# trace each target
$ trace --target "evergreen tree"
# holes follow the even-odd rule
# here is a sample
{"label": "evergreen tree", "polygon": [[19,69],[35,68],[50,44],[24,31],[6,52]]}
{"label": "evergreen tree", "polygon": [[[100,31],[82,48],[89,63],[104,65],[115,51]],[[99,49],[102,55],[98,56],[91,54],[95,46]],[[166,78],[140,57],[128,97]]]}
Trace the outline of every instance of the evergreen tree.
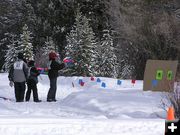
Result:
{"label": "evergreen tree", "polygon": [[76,1],[72,1],[76,8],[78,5],[81,9],[81,12],[90,19],[89,22],[93,30],[97,37],[102,37],[102,33],[103,29],[107,28],[109,19],[109,14],[107,12],[109,8],[107,4],[110,1],[108,0],[74,0]]}
{"label": "evergreen tree", "polygon": [[103,33],[104,33],[103,36],[101,43],[100,50],[100,57],[101,55],[100,61],[100,65],[99,65],[101,76],[109,77],[113,77],[116,78],[117,76],[118,71],[116,70],[118,69],[117,66],[117,59],[114,49],[113,43],[113,39],[111,35],[109,30],[104,30]]}
{"label": "evergreen tree", "polygon": [[95,40],[95,36],[91,27],[90,27],[88,19],[84,16],[82,14],[80,11],[80,9],[78,7],[75,20],[75,24],[74,24],[73,28],[67,36],[67,42],[66,51],[66,55],[71,57],[76,63],[75,62],[76,66],[72,69],[72,74],[89,76],[89,75],[93,75],[95,74],[95,70],[93,66],[95,63],[96,58],[94,54],[95,54],[95,47],[96,43]]}
{"label": "evergreen tree", "polygon": [[7,45],[6,55],[4,56],[5,58],[5,62],[3,66],[3,67],[6,71],[10,69],[10,68],[13,64],[15,61],[17,57],[17,44],[18,42],[15,35],[13,34],[9,34],[8,40],[9,40],[11,44]]}
{"label": "evergreen tree", "polygon": [[53,37],[47,37],[43,47],[36,48],[35,53],[36,54],[35,59],[36,63],[38,67],[47,67],[47,61],[49,60],[49,56],[48,55],[51,51],[55,51],[56,52],[57,50],[54,42],[52,38]]}
{"label": "evergreen tree", "polygon": [[45,42],[45,46],[43,47],[43,51],[44,51],[43,55],[45,55],[45,56],[49,54],[50,51],[55,51],[56,53],[57,50],[54,42],[52,38],[53,37],[47,37],[47,38]]}
{"label": "evergreen tree", "polygon": [[19,30],[21,23],[20,24],[21,20],[22,14],[20,14],[20,5],[18,4],[20,0],[1,0],[0,3],[0,69],[2,68],[5,62],[5,56],[7,52],[5,51],[9,48],[6,46],[12,44],[10,40],[9,39],[10,33],[14,33],[12,34],[17,35],[19,34]]}
{"label": "evergreen tree", "polygon": [[18,50],[24,54],[24,58],[27,60],[29,60],[34,59],[33,48],[31,41],[32,40],[31,33],[28,29],[28,26],[25,24],[23,27],[23,32],[20,36],[20,40]]}

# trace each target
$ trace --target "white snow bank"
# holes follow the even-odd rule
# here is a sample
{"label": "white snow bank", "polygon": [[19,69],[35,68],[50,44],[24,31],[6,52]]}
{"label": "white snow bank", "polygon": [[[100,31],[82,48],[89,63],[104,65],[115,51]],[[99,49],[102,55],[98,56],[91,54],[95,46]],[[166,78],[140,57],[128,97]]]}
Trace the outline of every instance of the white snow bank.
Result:
{"label": "white snow bank", "polygon": [[[39,79],[38,88],[39,97],[44,101],[40,103],[34,103],[31,98],[31,102],[16,103],[14,96],[14,89],[8,86],[7,74],[0,74],[0,96],[6,97],[11,99],[11,101],[0,99],[0,133],[4,135],[51,135],[90,135],[102,134],[107,135],[131,135],[135,134],[140,135],[164,135],[164,120],[160,118],[165,118],[165,112],[159,107],[162,96],[163,93],[149,91],[144,93],[142,89],[143,82],[138,80],[133,87],[130,80],[122,80],[122,85],[119,86],[116,79],[104,78],[100,77],[101,81],[106,83],[106,88],[101,87],[101,83],[95,81],[91,81],[90,78],[74,77],[58,77],[57,102],[52,103],[46,102],[46,98],[49,87],[49,81],[47,75],[41,75],[41,79]],[[79,85],[79,79],[83,79],[85,83],[83,87]]]}

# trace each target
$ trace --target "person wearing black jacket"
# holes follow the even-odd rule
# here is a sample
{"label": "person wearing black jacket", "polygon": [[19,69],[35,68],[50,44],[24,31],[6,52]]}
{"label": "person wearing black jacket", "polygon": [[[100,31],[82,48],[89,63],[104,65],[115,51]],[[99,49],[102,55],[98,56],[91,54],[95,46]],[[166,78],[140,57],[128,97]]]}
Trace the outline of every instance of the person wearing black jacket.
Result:
{"label": "person wearing black jacket", "polygon": [[34,102],[41,102],[41,100],[39,100],[38,95],[37,85],[38,81],[38,77],[40,74],[38,70],[36,68],[34,64],[35,62],[32,60],[28,62],[29,69],[27,83],[28,89],[26,93],[26,101],[29,101],[30,100],[31,90],[33,91],[33,98]]}
{"label": "person wearing black jacket", "polygon": [[64,62],[63,64],[62,62],[61,64],[57,61],[56,60],[58,57],[56,53],[54,52],[50,52],[49,55],[49,59],[48,72],[48,76],[50,80],[50,88],[48,92],[47,99],[48,102],[56,102],[56,97],[57,83],[58,71],[64,68],[65,66]]}

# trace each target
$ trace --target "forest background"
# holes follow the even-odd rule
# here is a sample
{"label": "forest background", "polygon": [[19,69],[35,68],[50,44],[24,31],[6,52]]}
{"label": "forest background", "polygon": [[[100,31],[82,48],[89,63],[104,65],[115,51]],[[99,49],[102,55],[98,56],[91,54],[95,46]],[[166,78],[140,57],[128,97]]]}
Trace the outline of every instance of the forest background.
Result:
{"label": "forest background", "polygon": [[[15,55],[22,49],[25,44],[29,45],[30,56],[34,58],[39,67],[45,67],[47,60],[47,52],[52,49],[59,53],[61,59],[67,56],[71,56],[76,62],[76,68],[63,72],[64,75],[81,75],[88,76],[92,75],[99,76],[123,78],[130,78],[143,79],[144,70],[147,59],[172,60],[179,60],[180,56],[180,0],[0,0],[0,69],[8,69],[14,60]],[[179,75],[180,70],[178,70]]]}

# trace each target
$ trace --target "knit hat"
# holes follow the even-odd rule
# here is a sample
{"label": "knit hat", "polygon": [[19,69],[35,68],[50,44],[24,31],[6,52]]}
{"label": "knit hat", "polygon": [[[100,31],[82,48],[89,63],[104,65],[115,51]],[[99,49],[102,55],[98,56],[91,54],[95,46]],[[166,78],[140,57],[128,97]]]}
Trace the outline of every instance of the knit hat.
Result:
{"label": "knit hat", "polygon": [[50,52],[49,54],[49,58],[50,60],[54,60],[58,57],[56,53],[54,52]]}

